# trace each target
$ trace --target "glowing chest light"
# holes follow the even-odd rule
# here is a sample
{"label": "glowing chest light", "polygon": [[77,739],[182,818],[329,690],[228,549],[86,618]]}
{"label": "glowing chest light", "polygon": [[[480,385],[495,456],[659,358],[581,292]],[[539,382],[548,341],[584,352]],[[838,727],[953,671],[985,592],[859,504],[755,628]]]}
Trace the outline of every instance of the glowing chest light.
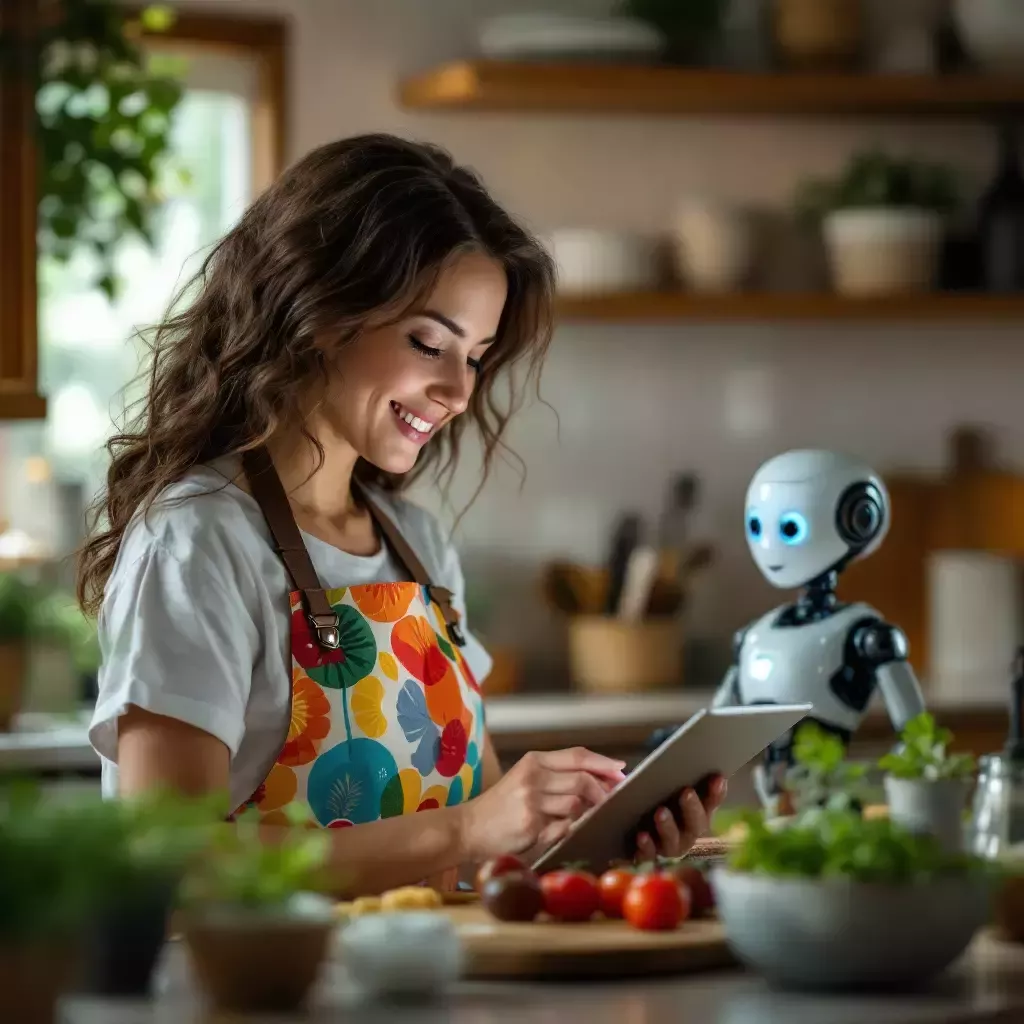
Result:
{"label": "glowing chest light", "polygon": [[767,681],[772,672],[773,666],[773,662],[771,658],[763,655],[759,655],[753,659],[750,665],[750,674],[753,679],[762,682]]}

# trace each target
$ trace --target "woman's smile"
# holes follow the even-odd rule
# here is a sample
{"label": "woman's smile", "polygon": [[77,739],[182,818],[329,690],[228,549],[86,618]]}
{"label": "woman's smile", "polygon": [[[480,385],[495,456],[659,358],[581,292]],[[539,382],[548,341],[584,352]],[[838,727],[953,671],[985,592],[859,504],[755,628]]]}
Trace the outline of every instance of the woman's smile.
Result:
{"label": "woman's smile", "polygon": [[426,443],[430,437],[436,422],[428,420],[402,404],[392,400],[390,406],[395,418],[395,425],[404,436],[415,443],[421,445]]}

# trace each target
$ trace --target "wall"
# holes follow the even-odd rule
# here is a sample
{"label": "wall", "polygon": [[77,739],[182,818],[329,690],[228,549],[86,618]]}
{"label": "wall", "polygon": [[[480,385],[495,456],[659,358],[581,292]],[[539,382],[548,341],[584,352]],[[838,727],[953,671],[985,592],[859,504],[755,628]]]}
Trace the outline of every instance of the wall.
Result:
{"label": "wall", "polygon": [[[1024,429],[1017,381],[1024,379],[1024,351],[1018,329],[980,325],[921,328],[823,326],[566,326],[559,329],[544,379],[543,395],[558,413],[534,404],[519,417],[509,441],[529,467],[524,487],[512,468],[499,471],[462,521],[457,540],[474,583],[501,582],[490,631],[494,639],[520,642],[546,655],[558,637],[549,615],[535,604],[537,565],[549,555],[601,558],[612,521],[626,507],[656,515],[669,474],[692,468],[703,478],[704,495],[696,527],[718,546],[721,561],[695,597],[692,632],[723,639],[774,597],[751,566],[742,541],[742,499],[748,477],[765,457],[793,445],[836,446],[857,453],[881,469],[941,466],[948,429],[965,421],[992,425],[1009,462],[1024,464]],[[518,5],[494,0],[250,0],[245,11],[289,13],[293,22],[291,155],[333,138],[369,130],[393,131],[439,142],[480,171],[495,193],[539,232],[564,223],[615,225],[655,231],[664,226],[678,197],[693,191],[767,204],[785,204],[801,174],[832,171],[851,147],[874,140],[955,159],[979,181],[988,173],[992,154],[988,134],[974,125],[864,125],[465,115],[423,116],[398,110],[392,97],[400,75],[472,51],[473,18]],[[476,484],[469,466],[452,489],[453,507],[460,508]],[[560,7],[600,12],[607,2],[576,0]],[[239,13],[241,2],[219,6]]]}

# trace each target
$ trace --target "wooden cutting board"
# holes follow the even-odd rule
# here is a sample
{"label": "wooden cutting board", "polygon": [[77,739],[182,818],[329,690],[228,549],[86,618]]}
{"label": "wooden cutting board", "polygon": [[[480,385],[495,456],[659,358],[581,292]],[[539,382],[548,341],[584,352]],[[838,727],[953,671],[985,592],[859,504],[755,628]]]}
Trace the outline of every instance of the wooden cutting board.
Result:
{"label": "wooden cutting board", "polygon": [[454,921],[464,945],[467,958],[465,976],[477,979],[519,978],[554,979],[691,973],[734,966],[737,962],[725,939],[724,927],[715,919],[691,920],[670,932],[643,932],[620,921],[596,920],[584,923],[564,924],[545,921],[514,923],[497,921],[480,905],[448,906],[442,911]]}

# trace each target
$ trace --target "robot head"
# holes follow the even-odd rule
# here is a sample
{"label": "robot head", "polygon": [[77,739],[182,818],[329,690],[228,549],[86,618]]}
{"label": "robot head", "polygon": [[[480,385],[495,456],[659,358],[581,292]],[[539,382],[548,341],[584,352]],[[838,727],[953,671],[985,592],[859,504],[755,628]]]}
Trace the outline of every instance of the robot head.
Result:
{"label": "robot head", "polygon": [[778,455],[761,466],[751,481],[746,498],[746,534],[751,553],[760,571],[774,586],[784,589],[801,587],[832,570],[840,571],[849,561],[872,553],[881,543],[890,525],[889,497],[881,478],[866,466],[846,456],[828,451],[797,450]]}

